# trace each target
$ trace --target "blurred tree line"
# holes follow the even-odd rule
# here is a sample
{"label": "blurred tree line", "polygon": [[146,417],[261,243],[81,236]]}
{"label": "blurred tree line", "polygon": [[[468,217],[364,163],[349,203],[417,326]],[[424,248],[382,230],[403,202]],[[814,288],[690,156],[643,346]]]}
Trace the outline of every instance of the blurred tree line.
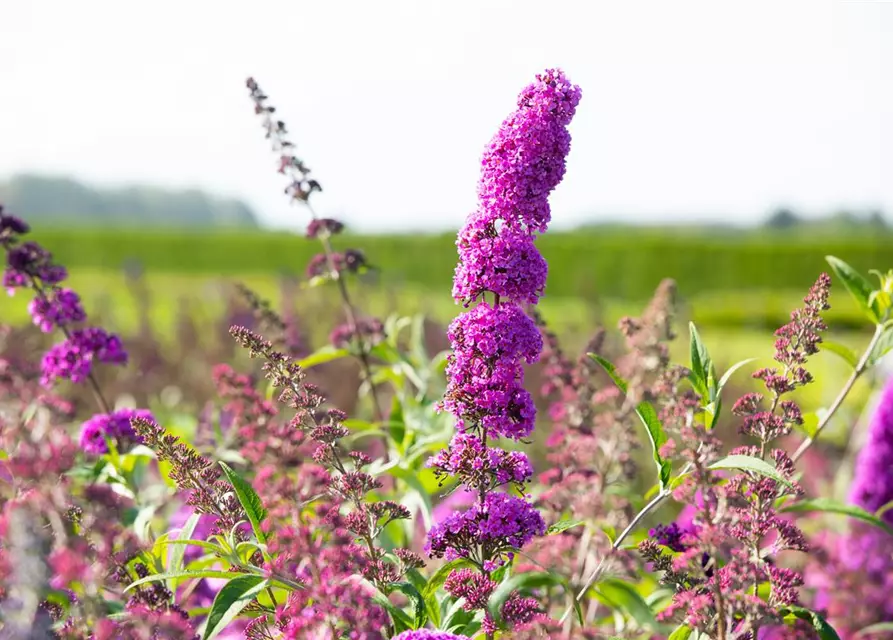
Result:
{"label": "blurred tree line", "polygon": [[780,207],[769,215],[763,224],[764,228],[780,230],[804,228],[834,232],[846,232],[856,230],[888,230],[889,226],[882,211],[875,209],[864,211],[841,210],[822,217],[808,217],[802,216],[792,209],[787,207]]}
{"label": "blurred tree line", "polygon": [[136,225],[173,228],[188,227],[258,227],[257,217],[252,209],[242,201],[214,197],[195,189],[177,191],[145,186],[134,186],[118,188],[93,188],[70,178],[30,175],[20,175],[0,183],[0,200],[7,210],[23,217],[33,224],[68,226],[105,226],[120,227]]}

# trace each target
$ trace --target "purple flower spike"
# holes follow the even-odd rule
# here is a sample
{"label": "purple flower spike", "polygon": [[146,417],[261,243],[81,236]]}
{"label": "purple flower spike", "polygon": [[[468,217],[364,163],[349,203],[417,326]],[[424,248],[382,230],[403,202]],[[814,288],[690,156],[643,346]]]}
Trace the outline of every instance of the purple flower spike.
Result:
{"label": "purple flower spike", "polygon": [[[858,457],[853,481],[850,492],[850,502],[873,513],[893,500],[893,377],[885,385],[878,405],[871,422],[867,440]],[[893,510],[887,510],[883,517],[887,524],[893,525]]]}
{"label": "purple flower spike", "polygon": [[[526,499],[497,491],[507,485],[522,493],[534,470],[524,453],[504,451],[493,444],[499,436],[519,440],[528,437],[534,429],[536,412],[530,393],[523,387],[524,365],[537,361],[543,348],[542,333],[520,305],[536,304],[544,292],[548,268],[535,243],[538,233],[545,231],[550,218],[548,195],[562,179],[571,138],[566,128],[580,99],[580,92],[559,70],[547,70],[519,94],[517,110],[507,117],[483,154],[477,211],[469,217],[457,240],[459,260],[454,276],[453,297],[463,305],[477,305],[455,319],[447,332],[453,349],[446,370],[448,381],[442,406],[456,417],[457,436],[428,462],[442,483],[452,474],[476,501],[469,508],[448,514],[430,529],[425,549],[432,557],[472,558],[478,569],[454,571],[447,580],[447,591],[464,599],[467,611],[484,609],[493,586],[490,573],[547,528],[541,515]],[[502,621],[509,626],[527,623],[540,613],[537,601],[511,594]],[[487,613],[480,628],[490,637],[499,627]],[[410,634],[404,640],[433,637]]]}
{"label": "purple flower spike", "polygon": [[581,97],[581,90],[569,82],[560,70],[549,70],[537,77],[537,81],[523,90],[518,99],[518,109],[505,120],[485,151],[482,161],[482,174],[478,189],[482,215],[491,221],[502,220],[505,224],[523,231],[545,231],[551,217],[547,197],[565,175],[565,160],[570,148],[570,135],[565,127],[571,120]]}

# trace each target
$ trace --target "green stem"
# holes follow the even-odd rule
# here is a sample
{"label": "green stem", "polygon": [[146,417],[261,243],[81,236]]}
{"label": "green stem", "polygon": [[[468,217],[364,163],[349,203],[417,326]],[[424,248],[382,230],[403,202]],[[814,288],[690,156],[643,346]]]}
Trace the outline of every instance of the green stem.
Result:
{"label": "green stem", "polygon": [[[575,602],[581,601],[592,586],[599,580],[608,562],[620,547],[625,539],[649,513],[658,507],[670,496],[670,492],[667,488],[660,492],[638,512],[623,531],[616,538],[608,552],[600,561],[587,580],[584,586],[576,596]],[[574,609],[573,603],[566,610],[558,623],[563,625]]]}
{"label": "green stem", "polygon": [[876,325],[874,335],[865,350],[850,376],[831,406],[819,422],[813,435],[806,438],[791,457],[794,462],[800,459],[809,447],[813,444],[843,403],[857,381],[868,368],[870,358],[884,331],[883,322]]}

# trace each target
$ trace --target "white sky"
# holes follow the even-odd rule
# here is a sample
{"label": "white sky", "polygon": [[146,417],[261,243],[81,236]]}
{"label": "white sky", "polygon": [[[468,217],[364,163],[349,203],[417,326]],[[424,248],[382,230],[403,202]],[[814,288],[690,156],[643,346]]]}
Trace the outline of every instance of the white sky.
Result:
{"label": "white sky", "polygon": [[325,188],[317,206],[322,213],[342,217],[357,229],[454,229],[474,206],[480,153],[522,88],[540,69],[560,65],[583,89],[584,97],[572,128],[574,141],[567,176],[552,198],[555,225],[567,226],[600,216],[633,220],[751,220],[781,203],[818,214],[841,206],[893,208],[893,3],[876,0],[658,0],[654,1],[302,0],[237,2],[224,0],[0,0],[0,177],[23,171],[67,174],[97,184],[147,183],[181,187],[193,186],[245,198],[271,224],[305,219],[303,212],[290,208],[243,84],[253,74],[289,126],[299,150]]}

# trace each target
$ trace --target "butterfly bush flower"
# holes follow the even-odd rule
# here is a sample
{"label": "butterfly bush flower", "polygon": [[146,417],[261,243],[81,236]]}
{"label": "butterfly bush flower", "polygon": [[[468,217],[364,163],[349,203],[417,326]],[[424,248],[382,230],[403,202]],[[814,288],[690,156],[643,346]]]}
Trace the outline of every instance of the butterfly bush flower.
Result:
{"label": "butterfly bush flower", "polygon": [[[477,579],[466,571],[451,574],[448,588],[455,597],[464,597],[467,610],[482,609],[492,590],[490,573],[535,537],[545,534],[545,520],[525,498],[497,491],[498,487],[513,485],[520,488],[531,478],[532,468],[526,455],[502,451],[490,443],[499,436],[521,441],[533,432],[536,412],[530,395],[523,386],[524,365],[536,362],[544,345],[539,330],[520,305],[535,304],[543,293],[548,267],[534,244],[537,234],[545,231],[550,218],[548,196],[562,179],[571,140],[567,128],[582,94],[559,70],[547,70],[519,94],[517,109],[505,119],[483,154],[478,209],[468,218],[457,239],[459,262],[455,272],[453,296],[466,306],[477,305],[453,320],[448,332],[452,350],[447,369],[448,383],[442,406],[455,415],[458,432],[448,447],[429,461],[442,481],[454,474],[464,488],[477,495],[473,506],[448,515],[430,529],[425,550],[434,557],[470,559],[477,567]],[[505,623],[527,622],[536,605],[513,599]],[[481,628],[491,639],[497,630],[495,621],[486,614]]]}
{"label": "butterfly bush flower", "polygon": [[393,640],[469,640],[468,636],[462,635],[458,635],[446,632],[423,629],[418,630],[411,630],[405,631],[400,634],[395,636]]}
{"label": "butterfly bush flower", "polygon": [[355,329],[348,323],[341,324],[334,328],[330,334],[329,340],[331,344],[337,348],[350,348],[355,340],[368,347],[367,351],[384,340],[386,336],[384,324],[377,318],[357,318]]}
{"label": "butterfly bush flower", "polygon": [[119,337],[108,333],[100,327],[89,327],[72,331],[67,339],[51,348],[45,355],[42,362],[42,381],[45,386],[50,386],[59,380],[66,379],[76,383],[84,382],[91,374],[94,362],[123,365],[127,363],[128,356]]}
{"label": "butterfly bush flower", "polygon": [[[867,440],[863,446],[857,459],[854,476],[849,495],[850,502],[872,513],[877,511],[889,503],[893,502],[893,377],[886,382],[877,407],[870,424]],[[893,510],[887,510],[882,517],[887,524],[893,526]]]}
{"label": "butterfly bush flower", "polygon": [[[3,284],[12,295],[17,288],[31,288],[36,295],[27,307],[35,323],[45,334],[59,328],[66,338],[51,348],[44,356],[42,363],[42,384],[49,387],[59,380],[67,379],[75,383],[83,382],[91,376],[94,362],[126,364],[127,354],[119,337],[108,333],[100,327],[72,328],[87,319],[79,297],[73,290],[58,286],[68,277],[65,268],[54,263],[52,254],[36,242],[22,240],[21,236],[29,232],[29,227],[21,220],[3,212],[0,206],[0,243],[6,252],[6,265],[3,276]],[[103,399],[100,403],[105,411],[107,405]]]}
{"label": "butterfly bush flower", "polygon": [[238,343],[248,350],[251,357],[260,357],[266,360],[265,375],[274,387],[281,390],[279,400],[296,411],[288,426],[294,432],[303,432],[312,446],[312,460],[330,474],[325,492],[337,502],[353,508],[345,517],[345,526],[362,544],[362,556],[365,562],[360,573],[378,587],[386,590],[409,570],[423,566],[422,560],[406,549],[397,549],[390,555],[375,543],[387,525],[396,520],[407,520],[412,516],[405,506],[389,501],[371,502],[368,495],[382,486],[381,481],[365,470],[373,460],[361,451],[344,451],[344,440],[350,433],[344,424],[348,416],[338,408],[323,408],[325,399],[315,386],[305,381],[305,373],[298,363],[274,348],[270,342],[243,327],[232,327],[231,332]]}
{"label": "butterfly bush flower", "polygon": [[87,453],[96,455],[108,453],[108,439],[121,443],[140,441],[130,422],[135,418],[151,421],[155,420],[148,410],[124,408],[109,414],[98,414],[83,423],[80,438],[80,444],[83,451]]}
{"label": "butterfly bush flower", "polygon": [[[874,526],[854,522],[848,533],[840,535],[825,534],[820,538],[813,561],[808,565],[805,577],[806,585],[816,591],[815,606],[825,611],[829,620],[844,638],[855,636],[859,630],[873,624],[893,621],[893,600],[888,596],[893,588],[893,536]],[[849,494],[849,502],[873,514],[893,500],[893,378],[886,381],[870,423],[867,438],[857,458]],[[893,511],[887,510],[880,516],[886,524],[893,526]]]}
{"label": "butterfly bush flower", "polygon": [[28,310],[37,326],[45,333],[50,333],[57,327],[72,323],[77,323],[85,320],[86,316],[78,295],[70,289],[62,288],[55,291],[52,298],[40,297],[33,299],[29,304]]}

